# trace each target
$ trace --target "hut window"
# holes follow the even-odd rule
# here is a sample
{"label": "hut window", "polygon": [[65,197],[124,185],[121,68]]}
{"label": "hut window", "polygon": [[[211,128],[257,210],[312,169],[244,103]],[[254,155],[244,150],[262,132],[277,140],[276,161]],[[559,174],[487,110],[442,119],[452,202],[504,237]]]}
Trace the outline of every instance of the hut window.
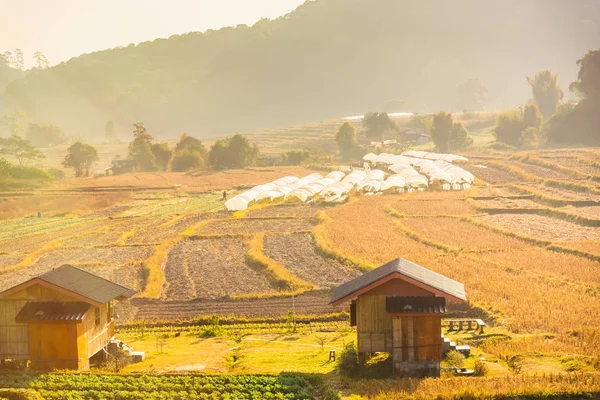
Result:
{"label": "hut window", "polygon": [[100,325],[100,309],[101,308],[97,307],[95,309],[95,325],[98,326]]}

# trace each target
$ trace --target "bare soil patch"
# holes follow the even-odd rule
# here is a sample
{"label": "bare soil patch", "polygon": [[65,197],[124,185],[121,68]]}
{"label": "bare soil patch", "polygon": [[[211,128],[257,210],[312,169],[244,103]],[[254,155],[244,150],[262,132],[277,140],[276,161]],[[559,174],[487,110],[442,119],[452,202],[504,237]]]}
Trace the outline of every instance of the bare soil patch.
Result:
{"label": "bare soil patch", "polygon": [[163,301],[157,300],[135,299],[120,303],[119,308],[123,321],[132,320],[172,320],[176,318],[191,318],[199,316],[222,315],[229,315],[255,317],[281,316],[287,315],[289,310],[295,308],[297,314],[320,314],[338,312],[343,308],[329,306],[330,292],[324,290],[307,292],[293,298],[285,297],[247,299],[201,299],[190,301]]}
{"label": "bare soil patch", "polygon": [[264,253],[269,257],[275,260],[288,269],[295,275],[306,281],[310,281],[321,287],[334,287],[349,280],[361,274],[358,271],[343,265],[337,261],[323,257],[317,254],[313,237],[310,233],[293,233],[289,234],[266,235],[264,241]]}
{"label": "bare soil patch", "polygon": [[529,214],[498,214],[480,217],[482,220],[493,226],[497,226],[510,231],[521,233],[528,236],[544,240],[559,241],[600,240],[600,229],[593,227],[580,226],[566,221],[539,215]]}
{"label": "bare soil patch", "polygon": [[328,207],[304,204],[301,205],[285,204],[280,205],[269,206],[249,211],[245,216],[252,218],[280,218],[284,217],[299,218],[312,218],[321,210]]}
{"label": "bare soil patch", "polygon": [[165,268],[166,280],[168,284],[165,297],[170,300],[188,300],[198,298],[219,298],[246,294],[275,292],[268,279],[250,267],[246,263],[247,246],[243,241],[233,238],[210,238],[212,239],[191,240],[185,241],[175,246],[170,252]]}
{"label": "bare soil patch", "polygon": [[4,255],[0,255],[0,269],[8,267],[19,263],[24,257],[23,255],[14,255],[2,254]]}
{"label": "bare soil patch", "polygon": [[549,161],[571,169],[579,171],[585,174],[592,175],[596,175],[600,174],[600,168],[578,160],[574,158],[566,157],[561,158],[551,158]]}
{"label": "bare soil patch", "polygon": [[501,185],[509,183],[514,183],[522,181],[522,179],[515,175],[501,169],[496,168],[488,166],[482,167],[478,166],[482,164],[470,164],[461,165],[462,168],[472,173],[475,177],[480,179],[490,184],[495,185]]}
{"label": "bare soil patch", "polygon": [[249,235],[262,232],[281,233],[287,233],[304,231],[308,231],[312,229],[312,225],[310,221],[305,219],[291,219],[287,220],[277,219],[235,219],[215,221],[206,226],[202,227],[194,233],[201,234],[216,234]]}

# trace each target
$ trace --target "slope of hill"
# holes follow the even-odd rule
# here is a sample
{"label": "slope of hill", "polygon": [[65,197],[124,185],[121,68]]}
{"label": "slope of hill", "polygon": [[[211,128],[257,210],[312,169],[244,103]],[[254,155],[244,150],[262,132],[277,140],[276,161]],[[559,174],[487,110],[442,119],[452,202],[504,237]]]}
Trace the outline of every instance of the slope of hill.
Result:
{"label": "slope of hill", "polygon": [[0,114],[4,112],[7,107],[7,100],[4,95],[5,88],[13,81],[22,78],[25,74],[25,72],[16,69],[5,67],[0,67]]}
{"label": "slope of hill", "polygon": [[123,131],[128,131],[132,121],[141,120],[153,131],[169,136],[185,131],[202,136],[240,130],[245,131],[382,108],[389,100],[399,100],[409,110],[432,110],[455,107],[458,84],[475,76],[489,89],[490,107],[513,105],[527,100],[530,92],[524,77],[546,67],[558,72],[564,89],[576,76],[576,60],[600,42],[600,6],[595,0],[582,0],[575,3],[565,0],[483,2],[475,0],[414,2],[407,0],[318,0],[305,3],[290,14],[273,21],[263,20],[251,27],[241,26],[202,33],[191,33],[81,56],[50,69],[30,71],[26,77],[10,84],[5,92],[8,98],[23,107],[32,118],[59,124],[68,130],[90,135],[100,133],[108,118],[114,120]]}

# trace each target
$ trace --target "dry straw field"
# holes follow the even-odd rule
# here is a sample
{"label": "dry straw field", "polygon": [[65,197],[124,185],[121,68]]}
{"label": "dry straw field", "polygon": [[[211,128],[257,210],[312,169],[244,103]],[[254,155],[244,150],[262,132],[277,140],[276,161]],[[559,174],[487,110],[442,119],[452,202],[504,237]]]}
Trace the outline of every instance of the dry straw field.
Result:
{"label": "dry straw field", "polygon": [[33,213],[28,195],[6,194],[2,204],[14,204],[0,222],[0,290],[67,262],[137,289],[137,297],[121,305],[122,320],[191,318],[210,314],[252,316],[285,315],[294,305],[298,314],[323,314],[342,311],[328,306],[329,289],[393,258],[403,257],[464,283],[469,300],[468,307],[450,311],[455,315],[480,316],[492,324],[493,339],[478,344],[501,359],[519,354],[574,355],[600,358],[600,183],[599,152],[596,148],[567,151],[544,151],[510,156],[493,152],[469,155],[471,161],[464,166],[479,179],[471,190],[460,192],[430,192],[360,197],[353,194],[348,202],[336,206],[279,204],[255,206],[245,212],[230,214],[224,211],[220,190],[228,189],[231,196],[237,186],[259,184],[289,174],[305,175],[309,171],[298,167],[210,173],[201,175],[153,174],[148,182],[141,174],[63,183],[52,192],[41,193],[53,205],[58,194],[68,196],[74,208],[68,211],[62,206],[40,218],[22,218]]}

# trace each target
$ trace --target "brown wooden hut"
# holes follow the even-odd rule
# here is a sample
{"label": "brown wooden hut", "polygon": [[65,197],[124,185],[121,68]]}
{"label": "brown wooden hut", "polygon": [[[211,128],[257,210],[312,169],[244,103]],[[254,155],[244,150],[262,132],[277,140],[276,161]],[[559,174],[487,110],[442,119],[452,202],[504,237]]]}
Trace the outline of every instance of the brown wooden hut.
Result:
{"label": "brown wooden hut", "polygon": [[30,360],[32,370],[49,371],[55,369],[89,369],[89,358],[103,350],[114,335],[114,301],[131,297],[135,293],[129,289],[85,271],[68,265],[64,265],[0,293],[0,360]]}
{"label": "brown wooden hut", "polygon": [[438,375],[442,356],[441,318],[446,313],[446,301],[459,302],[466,301],[464,286],[460,283],[406,260],[398,258],[360,276],[336,288],[331,299],[331,304],[336,305],[351,301],[351,325],[356,326],[359,357],[359,362],[364,363],[366,353],[387,352],[391,354],[395,372],[403,375],[422,374]]}

